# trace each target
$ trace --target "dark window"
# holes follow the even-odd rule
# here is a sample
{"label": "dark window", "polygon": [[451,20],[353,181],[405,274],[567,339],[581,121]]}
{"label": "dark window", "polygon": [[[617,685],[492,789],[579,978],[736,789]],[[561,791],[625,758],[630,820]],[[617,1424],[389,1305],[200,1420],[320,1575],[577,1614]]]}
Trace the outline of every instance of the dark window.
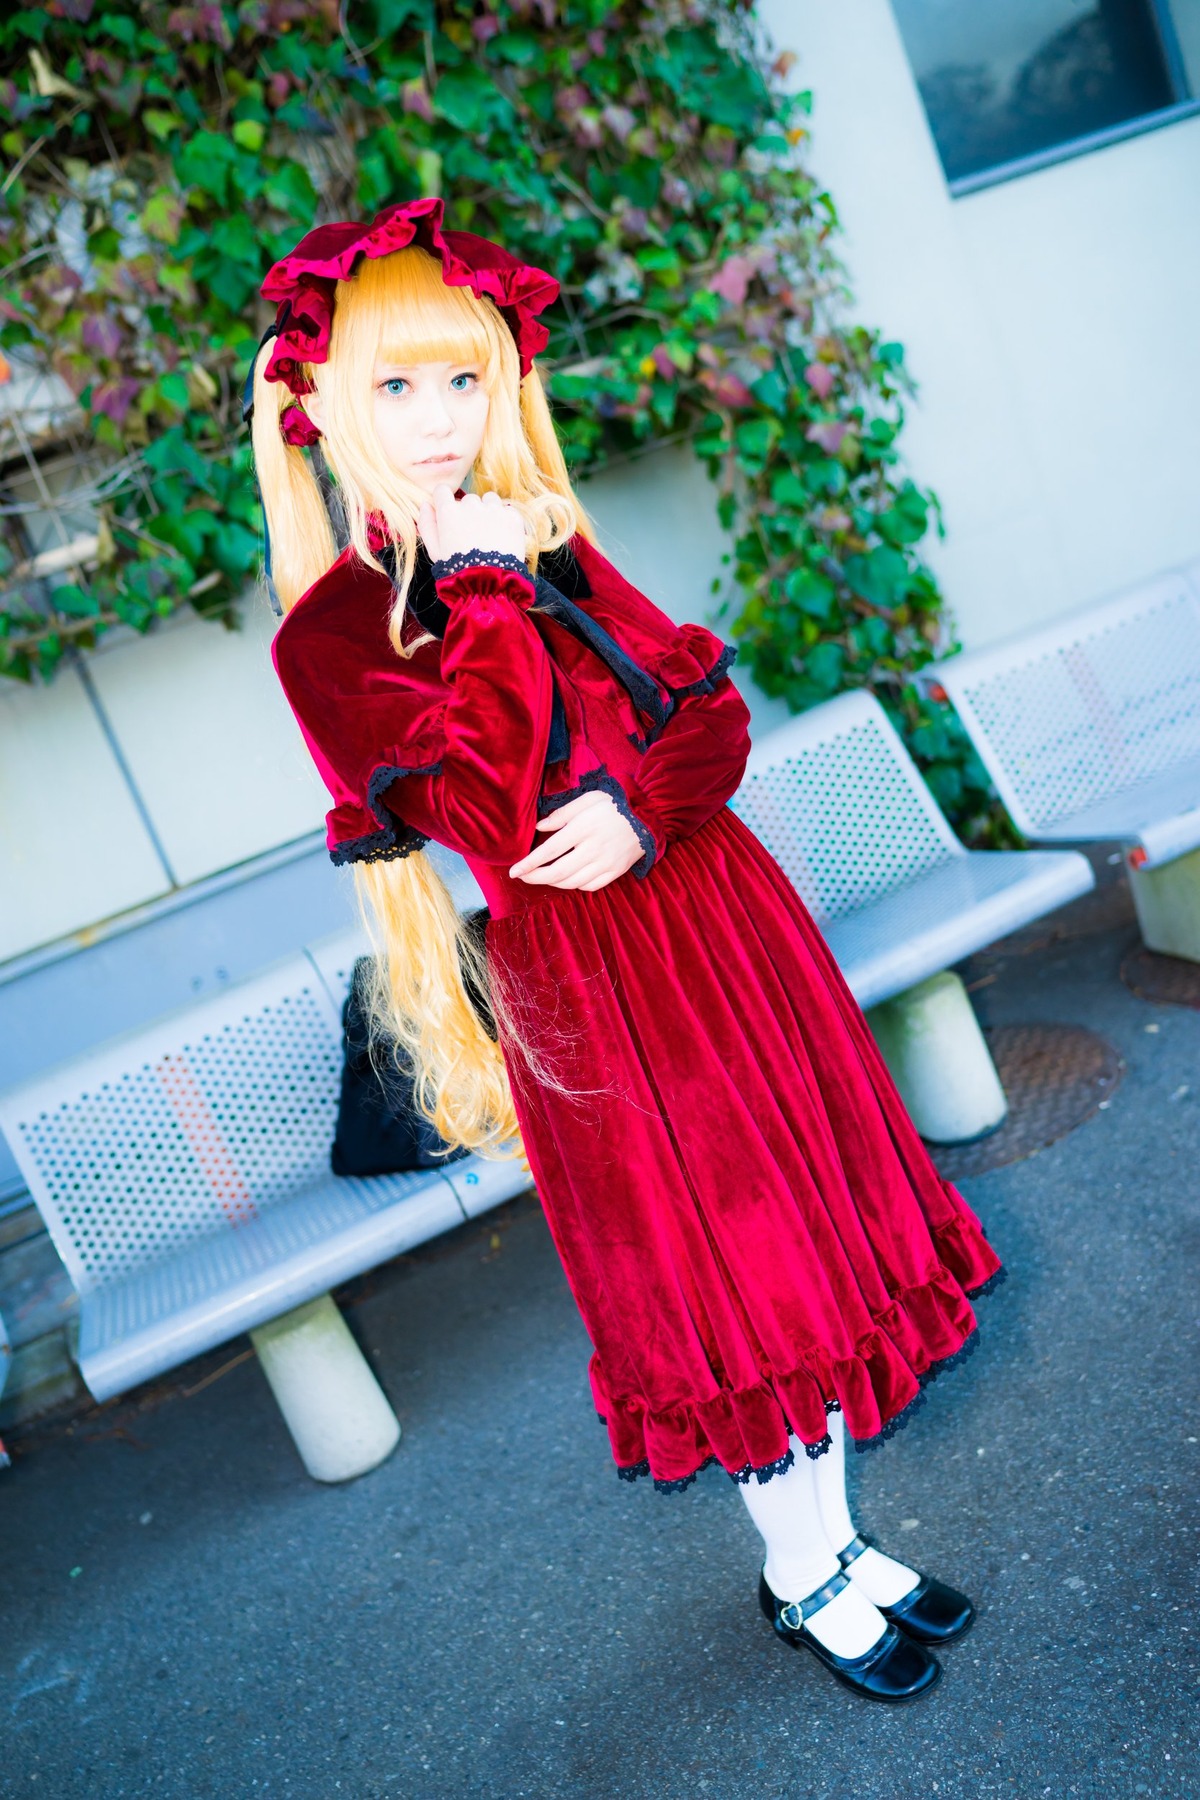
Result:
{"label": "dark window", "polygon": [[895,11],[948,180],[958,186],[993,171],[1016,172],[1007,165],[1048,161],[1086,140],[1126,134],[1131,126],[1186,103],[1198,89],[1187,65],[1195,60],[1200,27],[1200,0],[1073,0],[894,0]]}

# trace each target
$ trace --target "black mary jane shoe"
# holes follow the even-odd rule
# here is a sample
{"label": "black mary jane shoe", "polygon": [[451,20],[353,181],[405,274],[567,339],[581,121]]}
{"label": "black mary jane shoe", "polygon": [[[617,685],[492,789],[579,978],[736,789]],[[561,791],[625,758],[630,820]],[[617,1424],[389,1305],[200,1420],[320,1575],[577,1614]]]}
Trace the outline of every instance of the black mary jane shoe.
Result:
{"label": "black mary jane shoe", "polygon": [[[934,1578],[919,1572],[916,1586],[891,1605],[878,1605],[878,1610],[910,1639],[920,1645],[942,1645],[962,1635],[969,1627],[975,1616],[975,1607],[966,1595]],[[843,1571],[868,1547],[879,1548],[861,1534],[857,1534],[837,1555]]]}
{"label": "black mary jane shoe", "polygon": [[929,1690],[941,1675],[941,1666],[930,1652],[909,1640],[889,1622],[879,1640],[857,1658],[844,1658],[831,1651],[806,1628],[805,1621],[849,1584],[849,1577],[840,1572],[800,1602],[782,1602],[765,1581],[765,1567],[759,1581],[759,1602],[764,1614],[784,1643],[807,1647],[840,1681],[864,1697],[890,1703],[908,1701]]}

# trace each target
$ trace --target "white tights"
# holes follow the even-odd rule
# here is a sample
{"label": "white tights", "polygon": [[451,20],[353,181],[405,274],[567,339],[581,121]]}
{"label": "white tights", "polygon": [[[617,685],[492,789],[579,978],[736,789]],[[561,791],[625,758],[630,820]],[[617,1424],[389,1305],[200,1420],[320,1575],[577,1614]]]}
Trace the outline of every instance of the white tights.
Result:
{"label": "white tights", "polygon": [[[793,1466],[760,1485],[753,1477],[739,1489],[766,1546],[765,1575],[769,1588],[783,1601],[801,1600],[823,1584],[840,1569],[836,1552],[844,1548],[856,1534],[845,1493],[845,1430],[841,1412],[828,1415],[831,1448],[816,1459],[809,1458],[802,1443],[792,1436]],[[837,1655],[851,1657],[862,1654],[880,1637],[887,1623],[878,1606],[893,1604],[917,1583],[918,1572],[870,1547],[854,1559],[846,1571],[851,1584],[806,1621],[807,1629]]]}

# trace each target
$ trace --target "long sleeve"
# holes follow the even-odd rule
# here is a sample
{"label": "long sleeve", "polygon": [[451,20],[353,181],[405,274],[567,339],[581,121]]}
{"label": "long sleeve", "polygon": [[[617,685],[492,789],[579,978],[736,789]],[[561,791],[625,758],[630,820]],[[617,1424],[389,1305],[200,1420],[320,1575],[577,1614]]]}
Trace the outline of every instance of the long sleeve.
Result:
{"label": "long sleeve", "polygon": [[537,590],[524,564],[514,556],[474,549],[432,565],[437,593],[450,609],[441,650],[441,674],[450,691],[442,719],[445,745],[436,769],[406,773],[379,791],[387,810],[430,839],[482,861],[508,865],[534,847],[538,801],[550,732],[554,689],[550,661],[538,631],[527,615]]}
{"label": "long sleeve", "polygon": [[[645,751],[628,790],[631,809],[654,834],[659,857],[670,842],[691,835],[719,811],[739,786],[750,750],[749,708],[727,672],[733,649],[727,646],[705,676],[687,689],[676,690],[675,707],[660,734]],[[703,650],[703,639],[718,643],[702,626],[684,626],[692,654]]]}

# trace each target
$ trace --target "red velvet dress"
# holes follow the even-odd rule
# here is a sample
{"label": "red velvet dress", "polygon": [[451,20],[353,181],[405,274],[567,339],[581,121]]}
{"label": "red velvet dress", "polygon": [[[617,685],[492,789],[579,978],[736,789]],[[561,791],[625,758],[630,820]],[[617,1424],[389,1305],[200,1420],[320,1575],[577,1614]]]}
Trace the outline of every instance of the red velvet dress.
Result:
{"label": "red velvet dress", "polygon": [[[573,1096],[537,1082],[500,1034],[527,1156],[562,1265],[592,1344],[590,1385],[620,1473],[677,1489],[714,1459],[739,1481],[789,1466],[789,1427],[814,1456],[827,1447],[826,1413],[839,1405],[856,1445],[878,1442],[907,1420],[929,1378],[977,1341],[972,1299],[1004,1273],[975,1213],[931,1164],[858,1008],[812,919],[777,862],[728,806],[748,756],[747,707],[726,671],[734,651],[700,625],[675,625],[579,535],[570,544],[582,583],[557,615],[539,610],[552,597],[516,560],[479,552],[433,567],[446,630],[404,662],[386,644],[391,585],[348,553],[285,617],[274,644],[275,666],[334,800],[328,845],[336,861],[404,854],[431,838],[464,854],[488,901],[488,963]],[[534,819],[584,788],[608,790],[642,838],[643,857],[615,882],[591,892],[513,881],[506,868],[544,838]]]}

